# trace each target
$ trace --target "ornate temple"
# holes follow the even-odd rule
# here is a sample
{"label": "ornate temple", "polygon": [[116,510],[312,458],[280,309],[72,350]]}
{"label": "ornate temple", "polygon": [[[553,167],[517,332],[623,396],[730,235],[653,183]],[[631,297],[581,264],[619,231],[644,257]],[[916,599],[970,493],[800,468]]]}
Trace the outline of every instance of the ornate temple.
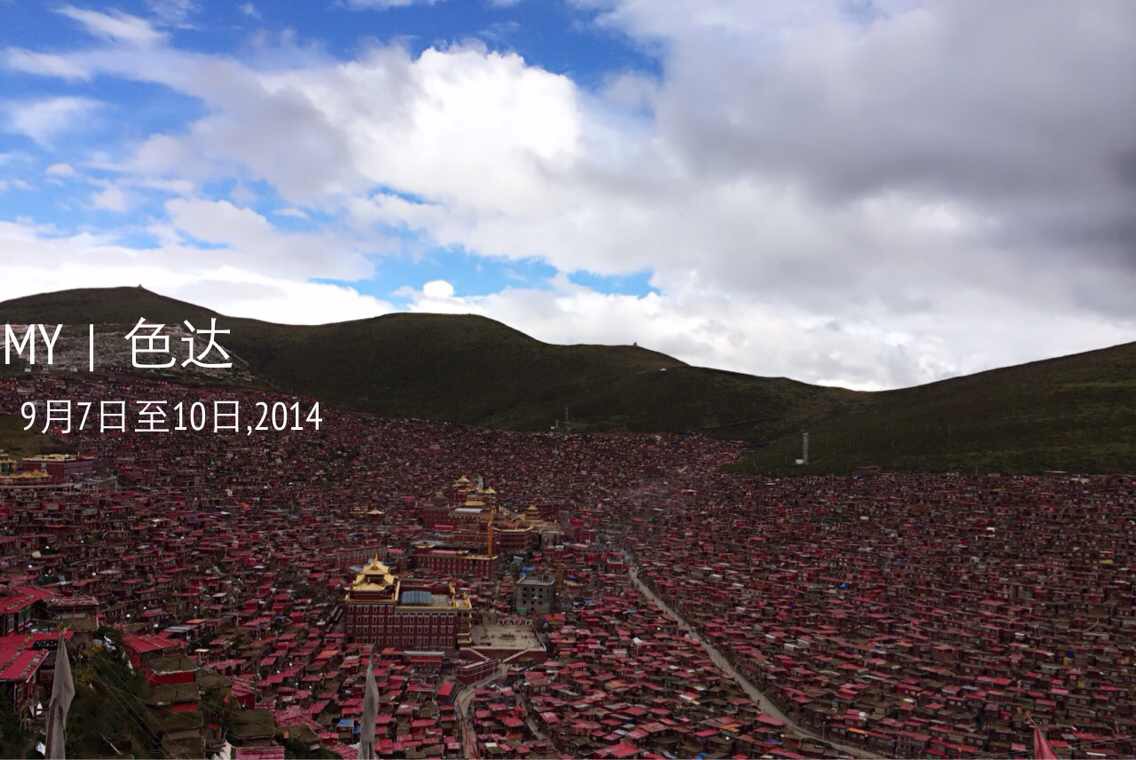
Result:
{"label": "ornate temple", "polygon": [[[498,503],[497,492],[479,480],[475,483],[463,475],[452,483],[448,497],[442,490],[419,508],[420,520],[425,527],[434,529],[448,550],[468,550],[462,558],[453,557],[437,558],[438,571],[460,572],[476,577],[486,577],[487,573],[496,571],[498,554],[506,557],[560,542],[564,535],[555,509],[544,515],[535,505],[518,513]],[[471,573],[474,556],[483,563],[491,559],[492,571],[483,568]]]}
{"label": "ornate temple", "polygon": [[468,596],[459,597],[453,584],[421,581],[403,581],[377,558],[373,558],[359,573],[347,593],[344,603],[344,623],[347,634],[361,640],[373,642],[380,648],[392,647],[406,651],[439,651],[452,652],[469,642],[471,619],[471,603]]}

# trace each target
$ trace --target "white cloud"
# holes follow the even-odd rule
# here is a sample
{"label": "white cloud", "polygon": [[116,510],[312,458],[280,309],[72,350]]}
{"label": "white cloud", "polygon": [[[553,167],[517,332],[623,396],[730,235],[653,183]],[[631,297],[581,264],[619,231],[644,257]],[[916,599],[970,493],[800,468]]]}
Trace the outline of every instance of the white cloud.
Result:
{"label": "white cloud", "polygon": [[[600,293],[557,276],[543,289],[510,288],[486,296],[460,296],[428,284],[418,291],[407,291],[410,311],[459,314],[474,313],[500,320],[543,341],[562,344],[591,343],[637,344],[681,358],[689,363],[768,376],[787,376],[808,382],[872,389],[911,385],[985,369],[993,363],[1012,363],[1124,342],[1132,333],[1106,319],[1083,315],[1056,323],[1052,332],[1042,335],[1027,326],[1045,317],[1045,307],[1018,304],[1012,299],[973,293],[960,298],[960,318],[945,326],[931,313],[909,323],[907,333],[897,333],[880,324],[881,310],[860,320],[841,320],[838,316],[741,300],[715,290],[692,287],[641,296]],[[988,339],[978,347],[969,336],[984,333]],[[988,317],[995,312],[1000,318],[994,323]]]}
{"label": "white cloud", "polygon": [[118,11],[111,11],[106,13],[79,8],[71,5],[56,8],[56,12],[80,23],[89,34],[109,40],[142,46],[156,44],[164,39],[164,35],[156,30],[145,19]]}
{"label": "white cloud", "polygon": [[245,316],[283,323],[307,323],[365,318],[392,311],[390,304],[342,286],[310,282],[277,273],[270,267],[257,269],[257,256],[244,257],[242,250],[202,251],[168,239],[160,248],[141,250],[125,247],[105,236],[83,233],[63,236],[50,229],[0,221],[0,263],[6,276],[0,280],[0,300],[66,288],[109,287],[140,284],[162,294],[200,304],[234,316]]}
{"label": "white cloud", "polygon": [[56,163],[49,166],[45,171],[47,175],[55,177],[71,177],[76,175],[76,171],[70,164],[64,163]]}
{"label": "white cloud", "polygon": [[42,60],[8,56],[9,66],[73,79],[97,74],[156,82],[202,101],[205,115],[180,130],[148,136],[121,164],[127,175],[195,187],[215,178],[267,183],[290,204],[351,222],[350,232],[286,236],[248,208],[190,198],[168,203],[172,235],[221,242],[257,273],[281,262],[291,278],[368,276],[365,239],[391,226],[416,230],[427,242],[506,259],[541,258],[560,270],[620,274],[648,270],[659,296],[609,296],[559,282],[550,290],[510,290],[477,299],[462,298],[434,283],[415,308],[480,309],[553,340],[637,340],[693,361],[863,386],[894,385],[1118,341],[1133,330],[1132,208],[1136,198],[1136,105],[1115,93],[1136,69],[1133,48],[1123,32],[1135,23],[1133,3],[1103,1],[1086,8],[1066,4],[981,6],[877,3],[878,16],[849,19],[844,5],[783,2],[580,0],[600,12],[599,21],[663,57],[660,77],[613,75],[597,93],[513,55],[468,44],[411,54],[399,47],[373,47],[351,60],[335,60],[287,42],[254,63],[134,41]]}
{"label": "white cloud", "polygon": [[428,282],[423,285],[422,292],[425,298],[433,300],[447,300],[453,297],[455,291],[453,286],[448,282],[444,280],[434,280]]}
{"label": "white cloud", "polygon": [[205,258],[213,258],[220,262],[236,259],[245,267],[255,271],[268,272],[303,280],[317,277],[350,281],[366,278],[373,273],[373,265],[367,256],[388,251],[390,243],[380,237],[373,237],[365,243],[332,234],[316,233],[285,233],[275,228],[269,220],[252,210],[236,206],[227,201],[213,201],[195,198],[176,198],[166,202],[171,229],[196,241],[223,248],[200,253]]}
{"label": "white cloud", "polygon": [[34,188],[30,183],[25,180],[18,178],[7,179],[5,178],[0,178],[0,193],[7,192],[13,190],[30,190]]}
{"label": "white cloud", "polygon": [[120,182],[137,188],[184,196],[193,194],[196,188],[195,184],[186,180],[174,179],[164,179],[141,176],[124,176]]}
{"label": "white cloud", "polygon": [[[548,173],[571,163],[579,150],[581,120],[575,87],[568,78],[530,67],[516,54],[499,54],[468,46],[443,51],[431,49],[412,60],[402,48],[380,48],[350,63],[326,62],[302,68],[259,71],[231,62],[167,53],[83,57],[86,66],[130,78],[149,78],[201,97],[214,112],[196,122],[185,136],[155,135],[140,145],[130,166],[141,173],[195,172],[225,174],[241,166],[278,187],[287,198],[300,201],[363,191],[379,183],[465,202],[480,199],[490,211],[540,203],[530,192]],[[285,144],[289,160],[279,160]]]}
{"label": "white cloud", "polygon": [[86,80],[90,78],[87,70],[72,60],[64,56],[42,53],[9,47],[3,54],[4,66],[12,70],[25,73],[71,80]]}
{"label": "white cloud", "polygon": [[248,17],[259,20],[263,17],[254,4],[250,2],[246,2],[238,7],[242,14]]}
{"label": "white cloud", "polygon": [[98,209],[120,213],[126,212],[130,207],[130,202],[128,194],[118,186],[112,185],[108,185],[92,196],[91,201],[92,206]]}
{"label": "white cloud", "polygon": [[190,19],[200,11],[198,0],[146,0],[147,7],[161,25],[184,28],[190,27]]}
{"label": "white cloud", "polygon": [[9,101],[2,106],[6,116],[6,126],[8,130],[26,135],[41,145],[47,145],[56,137],[66,132],[73,131],[85,124],[83,120],[100,107],[100,102],[89,98],[69,96],[62,96],[26,101]]}

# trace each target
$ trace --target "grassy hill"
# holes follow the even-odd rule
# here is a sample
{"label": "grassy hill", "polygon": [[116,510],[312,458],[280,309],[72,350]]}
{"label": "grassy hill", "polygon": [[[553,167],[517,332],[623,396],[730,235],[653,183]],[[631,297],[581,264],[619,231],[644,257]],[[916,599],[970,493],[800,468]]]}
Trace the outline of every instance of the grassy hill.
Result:
{"label": "grassy hill", "polygon": [[71,452],[73,448],[67,444],[52,437],[39,434],[34,430],[24,431],[24,420],[18,416],[5,414],[0,414],[0,453],[17,458],[39,454]]}
{"label": "grassy hill", "polygon": [[[867,464],[906,469],[1136,471],[1136,343],[1018,366],[901,390],[867,393],[689,366],[671,357],[636,346],[548,345],[498,322],[478,316],[397,314],[317,326],[286,326],[225,316],[220,324],[233,332],[221,341],[265,384],[385,415],[419,417],[522,430],[545,430],[566,411],[575,430],[697,431],[750,441],[755,448],[739,468],[763,471],[845,471]],[[0,302],[0,322],[133,323],[140,317],[168,323],[220,314],[136,288],[65,291]],[[811,433],[812,463],[806,468],[793,467],[803,428]]]}
{"label": "grassy hill", "polygon": [[[689,366],[669,356],[634,346],[548,345],[494,320],[471,315],[393,314],[368,319],[315,326],[287,326],[225,316],[218,324],[232,332],[220,341],[267,384],[385,415],[419,417],[522,430],[546,430],[567,412],[574,430],[682,431],[708,428],[743,437],[779,435],[786,421],[825,412],[856,394],[775,378],[762,378]],[[133,324],[142,316],[153,322],[175,323],[188,318],[197,325],[216,313],[136,287],[63,291],[0,302],[0,322],[95,323]]]}
{"label": "grassy hill", "polygon": [[[1119,346],[979,373],[901,390],[861,394],[855,402],[830,415],[803,423],[810,433],[811,471],[845,471],[860,465],[875,464],[894,469],[970,470],[1015,472],[1054,469],[1084,472],[1136,472],[1136,342]],[[786,469],[800,452],[799,435],[783,437],[754,452],[742,468],[752,470]]]}

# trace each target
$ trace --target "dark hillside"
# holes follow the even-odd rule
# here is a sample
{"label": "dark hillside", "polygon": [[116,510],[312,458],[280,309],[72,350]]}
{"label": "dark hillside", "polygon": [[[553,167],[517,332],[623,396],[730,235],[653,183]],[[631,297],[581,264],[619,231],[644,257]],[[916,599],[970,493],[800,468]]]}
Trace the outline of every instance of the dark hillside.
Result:
{"label": "dark hillside", "polygon": [[[132,324],[140,317],[167,323],[219,316],[219,325],[232,331],[222,343],[240,358],[259,382],[286,392],[302,393],[383,415],[427,418],[522,430],[546,430],[566,414],[573,430],[694,431],[749,441],[754,447],[742,470],[845,471],[867,464],[909,469],[1136,471],[1136,343],[971,375],[901,390],[867,393],[690,366],[671,357],[635,346],[549,345],[494,320],[472,315],[394,314],[355,321],[312,326],[289,326],[229,317],[138,288],[67,290],[0,303],[0,322],[22,322]],[[794,467],[803,428],[811,433],[812,462],[806,468]]]}

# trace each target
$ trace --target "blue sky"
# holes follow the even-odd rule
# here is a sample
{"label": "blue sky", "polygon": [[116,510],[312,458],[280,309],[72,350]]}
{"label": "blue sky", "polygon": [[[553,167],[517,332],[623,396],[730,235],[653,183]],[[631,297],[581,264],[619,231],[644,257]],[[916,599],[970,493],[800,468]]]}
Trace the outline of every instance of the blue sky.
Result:
{"label": "blue sky", "polygon": [[60,288],[137,284],[231,314],[298,324],[363,318],[397,310],[484,314],[550,342],[642,344],[696,364],[861,388],[888,388],[1131,340],[1136,336],[1131,210],[1136,204],[1135,4],[1127,0],[1043,4],[1005,0],[994,5],[922,0],[322,0],[234,3],[179,0],[0,2],[0,300]]}
{"label": "blue sky", "polygon": [[[473,41],[487,49],[517,52],[530,64],[567,76],[584,88],[601,88],[610,76],[631,70],[657,77],[660,62],[626,35],[594,24],[596,11],[559,2],[465,2],[417,3],[386,8],[335,2],[269,2],[247,3],[135,2],[70,6],[109,15],[128,14],[153,23],[177,49],[255,60],[279,54],[267,48],[283,38],[337,60],[348,60],[372,45],[398,44],[416,56],[429,47],[444,48]],[[84,115],[84,126],[46,144],[27,134],[0,131],[0,153],[9,157],[0,171],[7,181],[28,184],[2,196],[5,215],[31,220],[63,232],[106,231],[132,246],[149,247],[158,242],[142,228],[161,214],[168,192],[139,193],[133,197],[128,216],[90,204],[87,185],[36,181],[50,165],[89,163],[94,153],[115,154],[155,133],[177,133],[207,112],[198,99],[158,84],[98,76],[89,81],[61,81],[10,69],[0,69],[0,90],[12,101],[62,97],[88,98],[99,101],[98,113]],[[379,259],[373,276],[350,282],[357,291],[405,305],[404,289],[442,278],[466,295],[484,295],[512,285],[544,288],[557,270],[535,257],[513,260],[473,255],[461,246],[440,246],[411,230],[388,229],[400,242],[398,252]],[[49,52],[91,47],[98,37],[61,10],[65,4],[0,2],[0,27],[5,47]],[[202,198],[229,199],[236,189],[248,207],[266,216],[290,206],[269,183],[255,179],[216,178],[199,186],[197,194]],[[652,291],[648,271],[608,277],[582,270],[571,274],[571,279],[601,292],[643,295]],[[279,217],[274,221],[282,230],[313,230],[332,222],[335,214],[309,212],[309,218]],[[95,180],[109,180],[116,173],[89,166],[85,175]]]}

